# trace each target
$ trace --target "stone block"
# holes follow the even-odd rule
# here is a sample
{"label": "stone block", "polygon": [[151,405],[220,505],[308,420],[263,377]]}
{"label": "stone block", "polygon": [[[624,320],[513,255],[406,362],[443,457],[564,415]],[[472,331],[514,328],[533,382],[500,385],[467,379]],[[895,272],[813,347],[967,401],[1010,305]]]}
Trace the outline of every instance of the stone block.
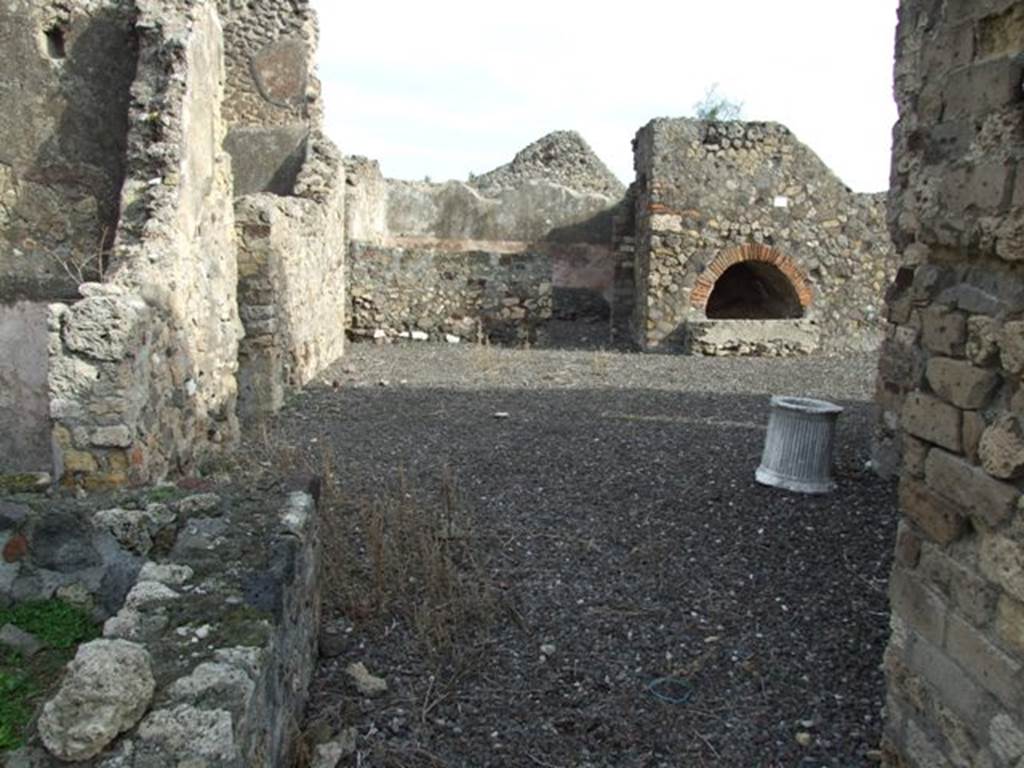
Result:
{"label": "stone block", "polygon": [[962,432],[962,452],[972,462],[978,462],[978,450],[981,438],[987,426],[982,414],[977,411],[965,411],[963,415]]}
{"label": "stone block", "polygon": [[997,321],[990,317],[976,315],[970,317],[967,322],[967,331],[966,352],[968,359],[976,365],[983,367],[995,364],[999,358],[999,342],[1001,327]]}
{"label": "stone block", "polygon": [[899,615],[908,627],[940,648],[945,636],[945,625],[948,605],[940,594],[926,586],[908,572],[901,569],[895,569],[890,582],[890,599],[893,612]]}
{"label": "stone block", "polygon": [[1020,54],[1024,48],[1024,8],[1015,2],[1005,11],[984,16],[977,25],[977,56],[982,59]]}
{"label": "stone block", "polygon": [[125,448],[130,447],[132,443],[131,429],[125,425],[119,425],[115,426],[110,426],[100,427],[94,430],[90,437],[90,443],[96,447]]}
{"label": "stone block", "polygon": [[997,584],[1017,601],[1024,602],[1024,547],[1013,539],[997,534],[989,534],[983,537],[980,550],[979,567],[984,576]]}
{"label": "stone block", "polygon": [[72,450],[64,452],[62,458],[65,474],[84,473],[93,473],[98,471],[98,464],[94,455],[86,451]]}
{"label": "stone block", "polygon": [[942,306],[933,306],[926,309],[922,314],[922,341],[925,348],[936,354],[954,357],[960,357],[964,354],[967,335],[967,322],[964,314]]}
{"label": "stone block", "polygon": [[63,340],[68,349],[93,359],[103,361],[119,361],[134,350],[140,330],[140,325],[147,313],[147,306],[140,298],[128,296],[100,296],[81,300],[72,306],[66,317],[63,333]]}
{"label": "stone block", "polygon": [[899,499],[901,511],[921,529],[929,539],[943,545],[948,544],[960,538],[966,530],[966,516],[961,508],[954,503],[934,492],[925,484],[908,476],[903,476],[899,486]]}
{"label": "stone block", "polygon": [[903,471],[913,477],[920,478],[924,477],[926,457],[932,445],[902,432],[901,437],[903,464]]}
{"label": "stone block", "polygon": [[932,357],[927,364],[927,380],[933,391],[945,400],[962,409],[974,410],[985,406],[999,385],[999,376],[993,371],[976,367],[967,361],[943,357]]}
{"label": "stone block", "polygon": [[1024,756],[1024,732],[1019,724],[1009,714],[1001,713],[992,718],[989,729],[989,742],[993,753],[1003,761],[1009,763]]}
{"label": "stone block", "polygon": [[942,200],[948,210],[956,212],[978,211],[988,213],[998,210],[1004,195],[1004,190],[1010,177],[1010,170],[1004,162],[999,161],[980,163],[968,163],[946,173],[943,177]]}
{"label": "stone block", "polygon": [[960,410],[934,396],[919,392],[913,392],[906,398],[901,417],[901,424],[904,430],[913,436],[956,452],[960,451],[962,443],[962,427]]}
{"label": "stone block", "polygon": [[1024,321],[1011,321],[1004,324],[999,337],[999,346],[1001,363],[1003,368],[1010,373],[1017,374],[1024,372]]}
{"label": "stone block", "polygon": [[975,732],[983,733],[994,704],[990,696],[945,652],[926,640],[918,639],[914,644],[909,655],[908,666],[911,672],[920,676],[933,687],[941,701],[967,723]]}
{"label": "stone block", "polygon": [[988,113],[1015,103],[1020,97],[1019,91],[1024,64],[1016,59],[999,58],[986,61],[978,62],[950,73],[943,83],[943,94],[946,105],[946,116],[953,119],[968,116],[982,117]]}
{"label": "stone block", "polygon": [[926,482],[932,490],[957,504],[963,511],[993,527],[997,526],[1011,515],[1015,510],[1020,494],[1014,486],[992,478],[980,468],[971,464],[963,458],[940,450],[931,450],[926,461]]}
{"label": "stone block", "polygon": [[920,579],[940,587],[948,596],[959,613],[978,626],[987,625],[995,613],[998,597],[998,590],[991,583],[981,576],[969,562],[954,558],[949,554],[949,550],[930,544],[923,544],[918,570]]}
{"label": "stone block", "polygon": [[950,762],[946,759],[941,750],[922,728],[913,719],[909,719],[906,726],[906,737],[904,745],[905,756],[911,761],[911,765],[921,768],[952,768]]}
{"label": "stone block", "polygon": [[996,624],[997,636],[1005,648],[1015,651],[1019,655],[1024,656],[1024,604],[1008,595],[1004,594],[999,597],[996,615]]}
{"label": "stone block", "polygon": [[908,569],[914,569],[918,564],[921,553],[921,541],[912,528],[902,521],[898,525],[895,556],[898,562]]}
{"label": "stone block", "polygon": [[1015,480],[1024,476],[1024,432],[1018,417],[1012,414],[1003,414],[990,426],[983,433],[978,446],[978,454],[985,471],[994,477],[1007,480]]}
{"label": "stone block", "polygon": [[985,631],[976,627],[954,614],[949,617],[946,634],[946,648],[959,665],[965,669],[977,683],[990,692],[1005,706],[1015,710],[1019,707],[1022,697],[1018,677],[1022,665],[1000,649],[990,640]]}

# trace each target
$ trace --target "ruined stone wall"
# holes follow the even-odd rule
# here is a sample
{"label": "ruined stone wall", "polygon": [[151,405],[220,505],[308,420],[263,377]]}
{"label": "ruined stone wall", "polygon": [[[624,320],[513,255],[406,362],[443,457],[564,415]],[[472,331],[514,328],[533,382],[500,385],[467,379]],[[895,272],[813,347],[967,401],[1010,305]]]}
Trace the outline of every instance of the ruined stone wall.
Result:
{"label": "ruined stone wall", "polygon": [[10,65],[0,77],[0,272],[0,470],[46,470],[50,468],[50,429],[46,390],[48,367],[46,311],[47,301],[76,296],[78,282],[98,276],[102,252],[111,244],[117,224],[127,130],[129,89],[136,67],[131,4],[115,0],[58,2],[47,0],[14,0],[0,5],[0,50]]}
{"label": "ruined stone wall", "polygon": [[239,306],[246,333],[240,348],[239,372],[240,402],[242,415],[274,412],[281,406],[286,390],[300,388],[343,353],[345,334],[345,178],[340,155],[326,137],[315,132],[307,144],[307,154],[292,197],[264,193],[245,196],[236,201],[236,222],[239,244]]}
{"label": "ruined stone wall", "polygon": [[348,158],[347,212],[350,246],[351,333],[356,337],[392,338],[413,333],[439,339],[449,336],[476,340],[481,334],[495,341],[536,340],[539,330],[550,318],[609,317],[616,290],[617,265],[624,257],[612,248],[613,222],[624,189],[576,134],[558,131],[525,148],[512,162],[467,183],[449,181],[442,184],[383,179],[376,164],[361,158]]}
{"label": "ruined stone wall", "polygon": [[1024,240],[1024,179],[1019,166],[1024,150],[1021,80],[1024,73],[1024,4],[1005,0],[902,0],[897,38],[896,93],[900,116],[895,134],[890,205],[892,233],[904,264],[888,299],[889,328],[880,363],[878,397],[883,413],[880,465],[892,467],[901,447],[900,494],[901,520],[891,586],[892,634],[885,658],[888,687],[886,738],[887,765],[922,767],[965,765],[1016,768],[1024,757],[1024,523],[1019,499],[1024,468],[1024,389],[1024,274],[1020,262]]}
{"label": "ruined stone wall", "polygon": [[232,157],[236,196],[268,191],[280,195],[290,195],[306,154],[306,144],[310,130],[322,127],[320,86],[315,74],[315,55],[318,39],[316,17],[307,0],[217,0],[223,30],[226,79],[223,116],[228,128],[224,146]]}
{"label": "ruined stone wall", "polygon": [[881,328],[881,298],[896,266],[884,221],[884,196],[852,194],[807,147],[798,142],[784,126],[769,123],[707,122],[685,119],[656,119],[639,131],[634,144],[637,181],[635,192],[636,236],[634,332],[641,347],[702,350],[692,343],[693,330],[701,326],[711,285],[740,255],[774,264],[795,277],[805,311],[804,331],[820,330],[822,346],[829,350],[876,348]]}
{"label": "ruined stone wall", "polygon": [[[157,766],[221,766],[225,768],[273,768],[292,764],[296,747],[295,725],[302,717],[316,660],[320,610],[318,514],[313,499],[307,492],[253,494],[250,487],[219,487],[217,491],[191,495],[171,487],[142,490],[90,495],[89,500],[0,498],[0,606],[57,595],[86,609],[103,622],[103,637],[81,645],[56,690],[50,691],[27,747],[5,753],[4,765],[55,768],[72,764],[89,768],[153,768]],[[117,676],[116,685],[96,685],[97,675]]]}
{"label": "ruined stone wall", "polygon": [[535,341],[539,327],[552,316],[551,257],[543,253],[515,252],[511,253],[448,251],[441,245],[421,245],[411,248],[363,243],[352,243],[349,255],[352,313],[350,324],[354,336],[381,339],[403,337],[442,340],[448,335],[452,341],[489,339],[502,342]]}
{"label": "ruined stone wall", "polygon": [[221,28],[212,2],[183,3],[161,0],[140,8],[137,32],[140,47],[137,77],[133,83],[126,174],[109,284],[86,290],[86,298],[70,307],[57,306],[51,314],[50,393],[58,471],[65,479],[99,486],[159,479],[171,470],[186,471],[202,457],[231,444],[238,434],[235,407],[238,340],[242,331],[236,301],[237,270],[230,162],[221,147],[224,133],[220,110],[223,88]]}
{"label": "ruined stone wall", "polygon": [[12,0],[0,6],[0,48],[11,65],[0,79],[0,216],[0,302],[21,299],[42,300],[74,296],[79,279],[73,279],[63,267],[88,266],[85,276],[94,278],[98,254],[112,242],[117,223],[120,191],[124,173],[129,93],[136,66],[132,3],[119,0]]}
{"label": "ruined stone wall", "polygon": [[320,86],[314,71],[318,34],[315,15],[307,0],[216,0],[223,27],[226,71],[224,118],[232,127],[257,126],[262,128],[292,125],[298,123],[319,125],[321,119]]}

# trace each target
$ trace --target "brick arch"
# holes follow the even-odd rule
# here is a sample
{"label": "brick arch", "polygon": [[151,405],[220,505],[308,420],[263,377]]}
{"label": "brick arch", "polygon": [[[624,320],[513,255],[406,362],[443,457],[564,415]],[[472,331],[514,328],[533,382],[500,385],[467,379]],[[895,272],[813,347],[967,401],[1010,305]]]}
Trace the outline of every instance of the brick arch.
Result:
{"label": "brick arch", "polygon": [[813,298],[813,289],[803,272],[791,258],[770,247],[760,244],[752,243],[727,250],[715,258],[712,262],[698,277],[690,295],[691,306],[696,309],[704,310],[718,279],[733,265],[748,261],[756,261],[771,264],[787,278],[795,291],[801,306],[805,311],[810,305]]}

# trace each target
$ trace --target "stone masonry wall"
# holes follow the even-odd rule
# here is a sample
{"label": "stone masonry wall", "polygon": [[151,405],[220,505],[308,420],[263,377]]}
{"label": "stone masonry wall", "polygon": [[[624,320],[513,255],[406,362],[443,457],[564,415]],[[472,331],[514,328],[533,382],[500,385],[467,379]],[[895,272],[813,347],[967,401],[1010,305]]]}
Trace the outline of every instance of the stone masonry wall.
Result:
{"label": "stone masonry wall", "polygon": [[895,76],[900,117],[895,133],[890,204],[891,229],[903,263],[888,299],[888,331],[880,362],[878,396],[883,414],[877,463],[885,470],[899,466],[901,520],[891,585],[892,633],[885,659],[888,687],[885,764],[918,768],[957,766],[1018,767],[1024,759],[1024,518],[1020,501],[1024,466],[1024,267],[1024,175],[1019,164],[1024,155],[1022,76],[1024,72],[1024,3],[1005,0],[903,0],[900,8]]}
{"label": "stone masonry wall", "polygon": [[221,30],[213,3],[160,0],[140,8],[137,29],[140,51],[138,73],[133,84],[127,167],[109,285],[98,286],[71,308],[56,307],[51,314],[50,385],[57,469],[65,480],[108,486],[128,478],[137,482],[159,479],[171,470],[186,471],[205,456],[233,443],[237,435],[235,408],[238,341],[242,332],[236,301],[237,271],[230,161],[222,149],[223,127],[220,110],[223,88]]}
{"label": "stone masonry wall", "polygon": [[80,646],[57,691],[51,691],[25,748],[6,753],[4,764],[13,768],[48,768],[72,764],[90,768],[155,768],[165,766],[220,766],[224,768],[273,768],[293,764],[296,723],[301,720],[316,659],[320,611],[318,522],[313,498],[307,492],[220,486],[213,492],[193,494],[168,486],[92,495],[88,499],[0,498],[0,543],[6,556],[0,563],[0,605],[55,595],[91,610],[94,618],[103,621],[103,637]]}
{"label": "stone masonry wall", "polygon": [[500,342],[532,341],[550,318],[608,317],[616,294],[617,265],[624,257],[611,247],[613,219],[625,190],[577,134],[558,131],[528,146],[510,163],[465,183],[451,180],[442,184],[383,179],[376,164],[363,158],[348,158],[347,211],[350,247],[351,333],[356,337],[454,337],[475,340],[482,336]]}
{"label": "stone masonry wall", "polygon": [[746,249],[769,248],[779,257],[764,260],[787,264],[809,286],[805,316],[820,330],[823,346],[828,350],[876,348],[880,340],[882,294],[896,267],[884,220],[884,196],[852,194],[807,147],[798,142],[784,126],[768,123],[708,122],[686,119],[656,119],[640,130],[634,143],[636,235],[634,334],[642,348],[689,348],[687,323],[703,321],[708,289],[700,287],[702,278],[718,277],[718,262]]}
{"label": "stone masonry wall", "polygon": [[117,224],[128,127],[129,90],[136,67],[132,4],[121,0],[11,0],[0,5],[0,49],[11,65],[0,79],[0,211],[0,302],[22,299],[51,300],[74,296],[77,283],[61,266],[89,263],[86,279],[95,279],[96,256],[112,242]]}
{"label": "stone masonry wall", "polygon": [[246,333],[240,347],[239,377],[241,415],[275,412],[281,406],[286,390],[300,388],[344,352],[345,326],[345,256],[344,167],[334,145],[323,135],[315,132],[308,143],[306,156],[293,196],[283,197],[265,193],[236,199],[236,223],[239,245],[239,306]]}
{"label": "stone masonry wall", "polygon": [[233,127],[256,126],[264,128],[302,123],[320,125],[320,87],[314,69],[318,33],[315,16],[307,0],[217,0],[218,11],[223,24],[226,67],[224,118]]}
{"label": "stone masonry wall", "polygon": [[0,262],[0,470],[49,470],[52,464],[47,386],[48,366],[47,303],[77,296],[77,283],[98,276],[102,253],[112,242],[117,223],[126,143],[129,89],[136,68],[132,5],[118,0],[13,0],[0,5],[0,50],[10,65],[0,77]]}
{"label": "stone masonry wall", "polygon": [[502,342],[535,341],[539,327],[552,316],[551,258],[543,253],[518,253],[447,251],[443,247],[422,245],[412,248],[353,243],[349,255],[352,313],[350,324],[354,336],[381,339],[404,338],[463,339],[476,341],[484,338]]}

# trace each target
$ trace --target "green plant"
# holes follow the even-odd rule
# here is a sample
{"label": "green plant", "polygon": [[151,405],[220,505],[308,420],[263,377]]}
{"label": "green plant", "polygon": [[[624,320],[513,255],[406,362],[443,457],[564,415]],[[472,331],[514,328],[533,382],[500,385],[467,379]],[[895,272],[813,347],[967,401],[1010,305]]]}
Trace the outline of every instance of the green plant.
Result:
{"label": "green plant", "polygon": [[728,121],[741,119],[744,106],[742,102],[736,102],[729,99],[718,92],[719,85],[717,82],[706,88],[703,98],[693,105],[693,112],[698,119],[710,121]]}
{"label": "green plant", "polygon": [[98,628],[82,609],[60,600],[46,600],[25,602],[0,611],[0,626],[10,623],[34,635],[48,647],[58,649],[66,649],[98,636]]}
{"label": "green plant", "polygon": [[0,752],[20,747],[23,743],[26,729],[41,701],[60,679],[65,665],[73,655],[78,644],[98,636],[99,629],[82,609],[59,600],[23,602],[0,612],[0,626],[10,623],[34,635],[46,645],[45,649],[27,659],[14,652],[0,652]]}

